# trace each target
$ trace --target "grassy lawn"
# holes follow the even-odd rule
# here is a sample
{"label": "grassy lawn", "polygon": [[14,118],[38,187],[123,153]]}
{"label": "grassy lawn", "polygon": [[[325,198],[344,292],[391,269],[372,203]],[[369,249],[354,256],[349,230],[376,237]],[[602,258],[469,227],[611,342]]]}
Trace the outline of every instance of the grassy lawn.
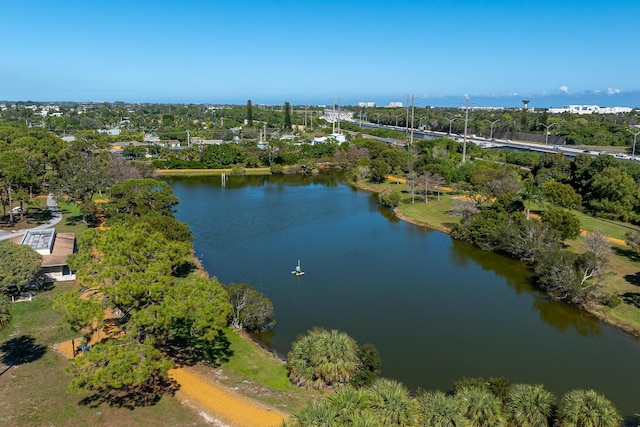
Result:
{"label": "grassy lawn", "polygon": [[59,209],[62,214],[62,219],[55,227],[58,232],[70,232],[75,233],[77,239],[84,231],[88,229],[87,225],[83,224],[81,211],[78,205],[74,203],[62,202],[58,201],[58,205]]}
{"label": "grassy lawn", "polygon": [[[86,394],[67,393],[66,389],[71,377],[65,372],[68,362],[64,357],[51,348],[54,343],[78,336],[72,331],[59,325],[60,315],[52,310],[52,297],[73,287],[73,282],[58,283],[53,289],[37,295],[32,301],[13,304],[13,320],[0,334],[0,396],[0,426],[63,426],[72,425],[95,426],[202,426],[207,425],[195,412],[182,406],[177,399],[165,396],[156,405],[132,409],[92,403],[88,404],[81,403]],[[22,351],[10,350],[10,344],[19,344]]]}
{"label": "grassy lawn", "polygon": [[401,203],[397,208],[400,214],[414,219],[421,224],[424,224],[430,227],[440,229],[450,229],[452,225],[459,222],[461,218],[452,215],[448,213],[454,204],[454,200],[451,195],[442,193],[439,201],[436,196],[429,196],[428,203],[424,204],[424,196],[416,197],[415,203],[412,203],[411,196],[408,194],[403,195]]}
{"label": "grassy lawn", "polygon": [[574,210],[572,212],[578,216],[581,224],[581,228],[588,231],[592,231],[598,229],[608,236],[624,240],[625,233],[631,231],[636,231],[640,232],[640,227],[627,223],[604,219],[600,218],[596,218]]}
{"label": "grassy lawn", "polygon": [[214,375],[222,383],[237,390],[245,395],[288,413],[301,409],[308,401],[321,394],[320,392],[300,389],[290,383],[286,366],[282,360],[274,354],[264,349],[245,336],[241,336],[234,330],[228,329],[224,332],[231,344],[230,348],[233,354],[229,361],[221,366]]}

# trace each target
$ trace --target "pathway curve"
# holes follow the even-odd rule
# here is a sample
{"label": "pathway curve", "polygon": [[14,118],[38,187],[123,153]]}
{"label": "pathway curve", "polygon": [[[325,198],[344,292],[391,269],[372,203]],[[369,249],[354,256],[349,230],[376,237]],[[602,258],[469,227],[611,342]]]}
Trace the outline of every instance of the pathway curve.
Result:
{"label": "pathway curve", "polygon": [[52,194],[47,195],[47,209],[51,212],[51,217],[48,221],[43,224],[28,228],[9,232],[11,231],[0,230],[0,240],[5,240],[14,238],[17,236],[24,235],[28,229],[35,229],[35,230],[51,228],[62,220],[62,215]]}

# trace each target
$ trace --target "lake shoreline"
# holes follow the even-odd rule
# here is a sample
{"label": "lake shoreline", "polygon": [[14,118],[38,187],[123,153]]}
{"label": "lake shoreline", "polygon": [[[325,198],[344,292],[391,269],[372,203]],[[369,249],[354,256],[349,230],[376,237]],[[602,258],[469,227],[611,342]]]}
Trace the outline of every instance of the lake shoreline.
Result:
{"label": "lake shoreline", "polygon": [[[599,306],[591,309],[581,309],[607,324],[617,328],[638,338],[640,338],[640,329],[619,320],[602,311],[603,307]],[[449,228],[436,226],[423,221],[418,220],[401,212],[398,206],[397,206],[392,209],[395,216],[399,219],[412,224],[434,230],[437,230],[449,235],[451,231]],[[376,194],[378,194],[382,192],[378,186],[365,184],[361,182],[349,181],[349,185],[353,186],[354,188]]]}

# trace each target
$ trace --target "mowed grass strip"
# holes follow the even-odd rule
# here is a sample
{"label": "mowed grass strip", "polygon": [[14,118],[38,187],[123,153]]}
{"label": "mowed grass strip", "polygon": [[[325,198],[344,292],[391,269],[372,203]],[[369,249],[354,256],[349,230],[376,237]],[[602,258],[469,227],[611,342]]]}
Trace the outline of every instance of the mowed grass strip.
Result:
{"label": "mowed grass strip", "polygon": [[226,329],[225,333],[230,343],[230,348],[233,354],[228,362],[224,363],[216,376],[220,382],[239,391],[244,395],[266,404],[286,413],[291,413],[305,406],[307,402],[321,394],[320,392],[300,389],[292,384],[288,377],[288,371],[285,362],[275,354],[261,347],[247,336],[231,329]]}

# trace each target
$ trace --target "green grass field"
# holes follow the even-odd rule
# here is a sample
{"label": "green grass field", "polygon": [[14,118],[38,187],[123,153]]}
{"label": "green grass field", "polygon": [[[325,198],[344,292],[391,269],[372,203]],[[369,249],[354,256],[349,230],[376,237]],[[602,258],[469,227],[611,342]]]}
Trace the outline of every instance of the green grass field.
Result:
{"label": "green grass field", "polygon": [[288,373],[285,363],[276,355],[262,348],[247,337],[240,336],[238,332],[229,329],[224,332],[231,344],[233,355],[227,363],[223,364],[220,368],[222,375],[217,378],[227,386],[240,390],[243,394],[288,413],[301,409],[308,402],[322,393],[315,391],[301,389],[291,384],[288,378]]}

